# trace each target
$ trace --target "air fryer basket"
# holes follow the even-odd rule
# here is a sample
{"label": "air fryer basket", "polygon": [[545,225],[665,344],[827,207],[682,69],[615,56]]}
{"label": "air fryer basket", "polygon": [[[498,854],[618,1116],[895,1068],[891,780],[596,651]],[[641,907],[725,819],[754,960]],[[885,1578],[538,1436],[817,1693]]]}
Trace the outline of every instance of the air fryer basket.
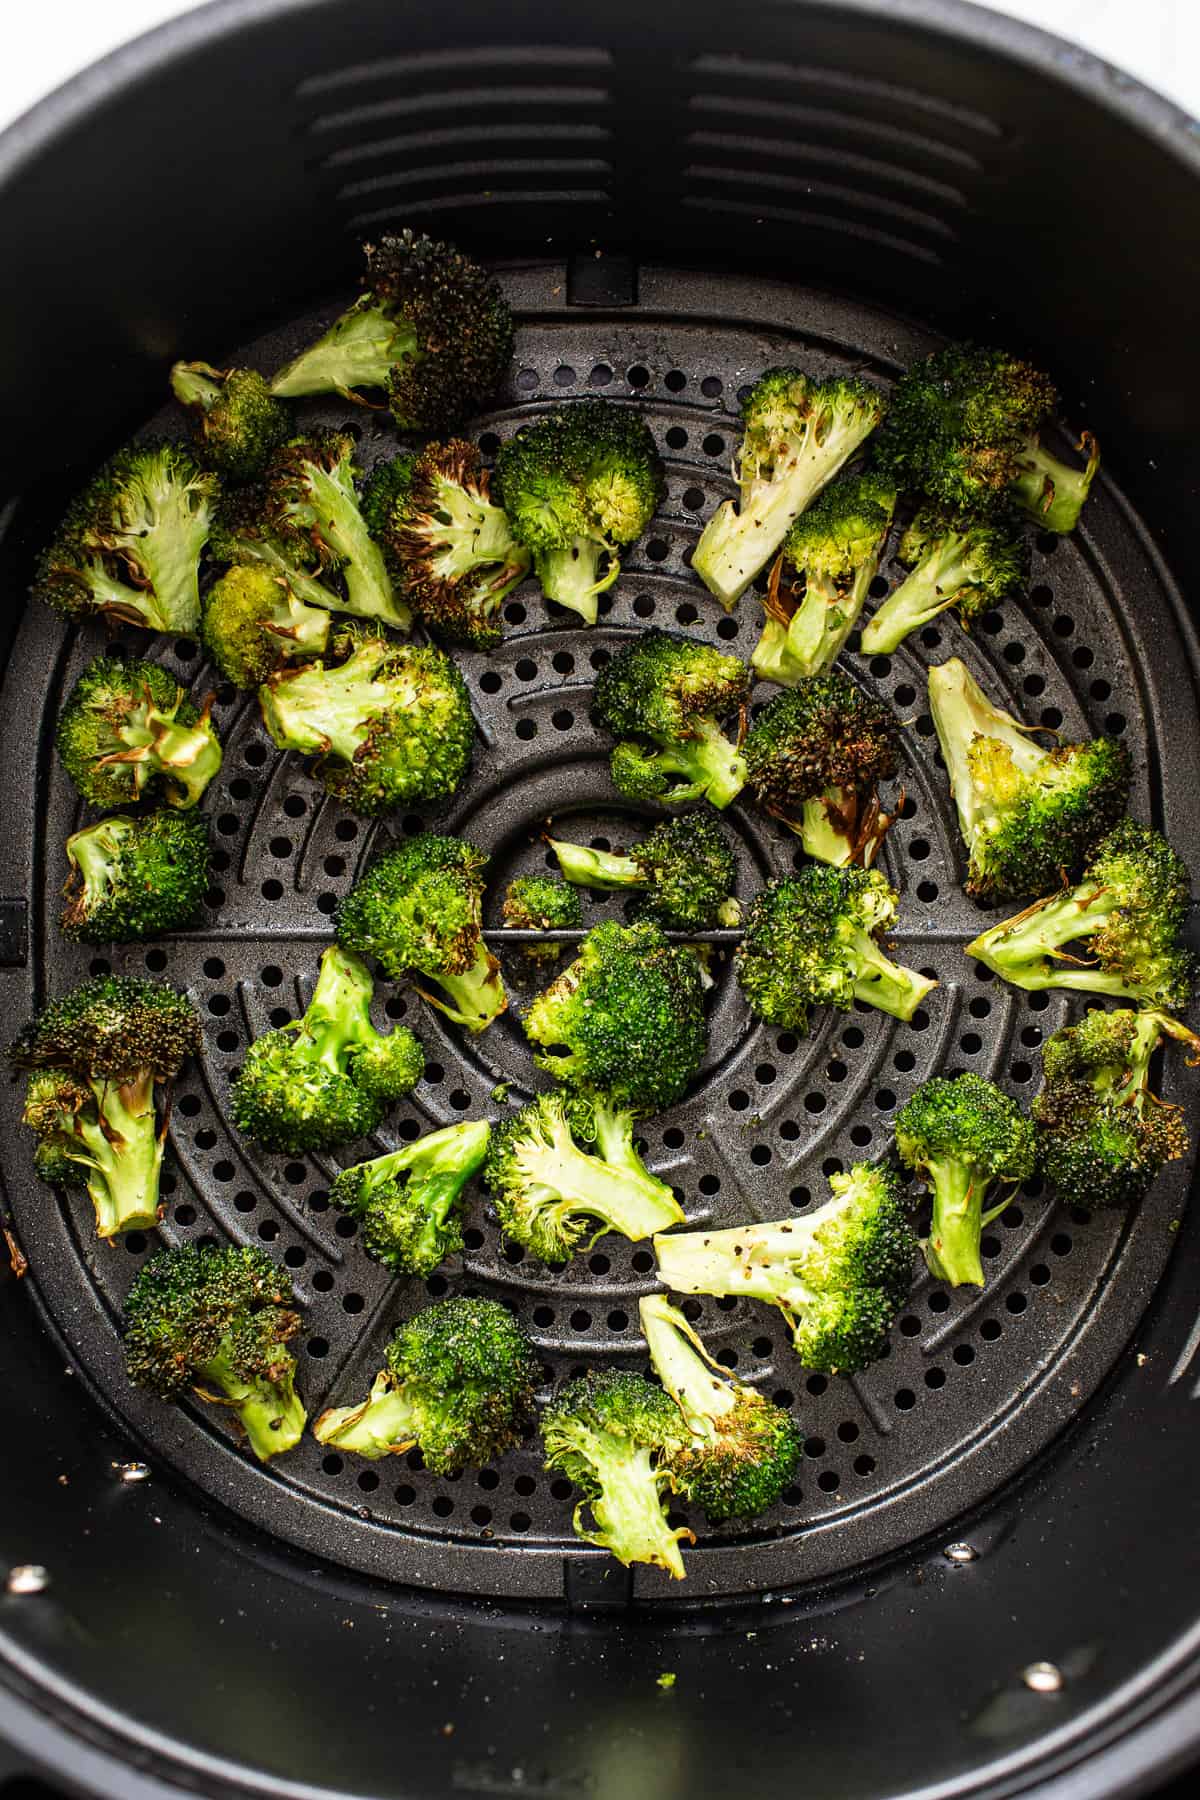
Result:
{"label": "air fryer basket", "polygon": [[[303,1005],[335,902],[382,843],[421,822],[355,823],[267,741],[246,698],[222,691],[216,711],[227,760],[208,797],[219,870],[202,927],[97,959],[54,933],[63,841],[81,815],[49,749],[60,696],[97,642],[18,604],[63,477],[155,411],[167,358],[180,352],[274,365],[344,301],[357,237],[405,220],[428,224],[493,257],[519,316],[511,382],[474,431],[487,457],[520,420],[588,391],[640,405],[668,465],[669,498],[590,633],[522,588],[501,651],[462,658],[481,731],[474,775],[443,821],[494,852],[494,889],[543,861],[547,817],[588,841],[627,842],[643,822],[615,799],[587,708],[595,667],[637,628],[680,625],[748,656],[759,626],[751,600],[725,619],[684,560],[729,479],[739,390],[772,361],[863,372],[885,384],[948,329],[998,339],[1044,359],[1107,451],[1106,473],[1075,539],[1038,538],[1028,597],[964,640],[952,625],[858,670],[910,723],[904,814],[885,851],[901,900],[900,954],[942,982],[910,1028],[867,1012],[826,1018],[802,1041],[749,1023],[726,967],[711,998],[711,1059],[687,1101],[647,1127],[650,1163],[679,1187],[690,1221],[722,1224],[805,1206],[831,1168],[883,1148],[893,1108],[930,1072],[974,1067],[1029,1099],[1042,1040],[1068,1008],[984,981],[960,952],[978,927],[923,703],[925,665],[961,652],[1015,711],[1070,734],[1122,733],[1138,767],[1135,803],[1200,868],[1195,640],[1187,608],[1197,456],[1187,434],[1195,151],[1186,120],[1066,47],[958,6],[765,6],[738,22],[739,55],[716,8],[572,18],[460,8],[452,27],[345,0],[340,5],[215,7],[134,47],[0,142],[0,217],[28,275],[0,296],[4,412],[25,421],[0,551],[12,605],[5,702],[0,994],[9,1020],[90,969],[150,970],[190,988],[206,1024],[205,1056],[176,1092],[165,1237],[259,1241],[291,1267],[307,1311],[303,1383],[311,1409],[365,1385],[393,1320],[427,1297],[369,1263],[328,1201],[331,1160],[264,1157],[229,1129],[226,1085],[251,1036]],[[1166,1175],[1134,1217],[1070,1215],[1028,1191],[986,1239],[983,1293],[918,1284],[884,1359],[852,1382],[805,1378],[771,1314],[703,1301],[699,1328],[727,1364],[798,1410],[809,1450],[797,1487],[753,1530],[701,1533],[682,1588],[643,1568],[629,1574],[572,1538],[567,1487],[544,1476],[535,1448],[448,1483],[407,1462],[356,1467],[312,1442],[267,1471],[249,1463],[210,1411],[153,1404],[126,1387],[113,1321],[148,1240],[107,1248],[32,1179],[14,1089],[4,1092],[6,1200],[31,1273],[0,1278],[10,1474],[0,1498],[0,1556],[48,1568],[49,1586],[0,1600],[0,1730],[86,1790],[134,1793],[129,1767],[203,1791],[656,1793],[734,1783],[754,1795],[790,1782],[838,1796],[1134,1792],[1192,1749],[1190,1402],[1199,1372],[1185,1167]],[[561,1272],[507,1254],[477,1199],[465,1249],[427,1288],[497,1292],[520,1312],[552,1379],[601,1359],[640,1367],[635,1301],[654,1283],[649,1249],[609,1237]],[[530,1061],[512,1016],[469,1046],[425,1011],[428,1075],[379,1140],[494,1111],[497,1082],[528,1092]],[[794,839],[734,806],[744,893],[792,863]],[[191,645],[153,647],[199,693],[213,684]],[[395,443],[372,414],[352,418],[366,466]],[[381,983],[381,1008],[416,1023],[416,998]],[[319,402],[301,416],[340,424],[345,405]]]}

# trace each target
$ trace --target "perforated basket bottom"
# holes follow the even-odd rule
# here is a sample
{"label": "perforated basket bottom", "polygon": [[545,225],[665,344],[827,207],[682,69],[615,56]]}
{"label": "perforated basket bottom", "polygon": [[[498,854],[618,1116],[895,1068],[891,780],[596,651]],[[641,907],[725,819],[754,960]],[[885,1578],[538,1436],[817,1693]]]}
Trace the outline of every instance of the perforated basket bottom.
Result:
{"label": "perforated basket bottom", "polygon": [[[54,931],[67,837],[82,815],[48,745],[63,691],[101,640],[99,629],[68,635],[39,607],[21,625],[3,718],[11,746],[40,744],[35,770],[0,799],[4,838],[32,867],[30,965],[2,976],[9,1018],[94,970],[151,971],[190,990],[205,1023],[204,1055],[176,1091],[162,1237],[258,1242],[290,1269],[306,1311],[300,1381],[312,1412],[365,1391],[392,1325],[434,1295],[478,1288],[510,1302],[540,1348],[547,1383],[602,1360],[643,1367],[636,1299],[655,1284],[650,1250],[610,1236],[558,1273],[503,1248],[481,1193],[472,1198],[466,1252],[426,1284],[392,1282],[359,1248],[353,1223],[328,1207],[333,1160],[271,1158],[239,1138],[227,1121],[228,1084],[251,1037],[303,1006],[334,905],[385,838],[421,821],[368,828],[325,798],[299,759],[275,753],[248,698],[223,689],[214,709],[227,757],[207,799],[219,870],[203,928],[94,959]],[[1103,729],[1123,735],[1135,756],[1137,815],[1165,823],[1186,855],[1195,851],[1195,814],[1157,750],[1164,719],[1194,717],[1191,652],[1177,596],[1121,496],[1103,479],[1074,540],[1039,539],[1028,595],[967,638],[949,621],[887,659],[848,658],[851,670],[905,719],[902,817],[888,839],[884,865],[902,895],[896,954],[941,982],[908,1028],[869,1010],[819,1016],[804,1040],[751,1022],[725,966],[712,993],[709,1061],[687,1102],[645,1126],[649,1165],[678,1186],[691,1226],[780,1216],[823,1198],[827,1172],[886,1149],[894,1109],[929,1074],[975,1068],[1028,1103],[1038,1081],[1038,1045],[1068,1014],[1062,1000],[1003,989],[961,954],[983,921],[961,892],[961,854],[924,695],[924,667],[956,653],[1021,716],[1075,736]],[[587,709],[594,671],[630,633],[654,621],[749,656],[761,623],[753,594],[726,619],[685,565],[702,523],[727,493],[739,390],[769,364],[794,359],[817,374],[855,368],[885,383],[934,340],[883,315],[791,288],[643,271],[640,304],[610,312],[567,308],[561,268],[545,266],[509,278],[521,320],[510,392],[477,431],[487,454],[520,422],[580,393],[598,393],[642,407],[668,464],[669,498],[588,632],[526,585],[507,607],[510,637],[491,657],[462,656],[481,732],[474,774],[443,823],[495,853],[490,923],[510,875],[543,865],[546,820],[585,842],[626,845],[646,821],[617,802]],[[731,1300],[687,1303],[718,1359],[798,1414],[808,1438],[802,1472],[779,1506],[744,1533],[697,1529],[685,1589],[639,1568],[633,1594],[686,1598],[754,1592],[831,1576],[945,1525],[1046,1444],[1099,1382],[1136,1323],[1166,1259],[1190,1171],[1176,1166],[1134,1217],[1071,1215],[1027,1189],[985,1235],[983,1292],[918,1281],[883,1359],[853,1381],[805,1374],[774,1312]],[[137,1234],[108,1249],[93,1238],[86,1201],[63,1202],[33,1179],[16,1090],[5,1091],[11,1205],[38,1291],[85,1376],[154,1462],[184,1473],[230,1509],[297,1546],[401,1582],[513,1597],[557,1596],[601,1567],[571,1533],[572,1489],[543,1471],[535,1442],[490,1469],[437,1479],[412,1455],[372,1465],[327,1452],[312,1439],[264,1470],[246,1457],[215,1408],[160,1405],[125,1384],[116,1326],[122,1295],[154,1240]],[[412,994],[380,982],[381,1013],[416,1025],[430,1055],[424,1082],[375,1140],[340,1157],[349,1162],[458,1117],[495,1114],[498,1081],[521,1103],[534,1075],[514,1013],[466,1045]],[[723,816],[739,850],[741,896],[795,861],[795,840],[746,806]],[[329,317],[331,310],[226,357],[273,366]],[[193,646],[154,643],[149,651],[203,694],[214,682]],[[395,447],[379,414],[352,412],[366,466]],[[589,922],[619,912],[620,900],[584,895]],[[529,986],[517,953],[504,966],[515,999]],[[311,419],[346,420],[339,403],[306,408]]]}

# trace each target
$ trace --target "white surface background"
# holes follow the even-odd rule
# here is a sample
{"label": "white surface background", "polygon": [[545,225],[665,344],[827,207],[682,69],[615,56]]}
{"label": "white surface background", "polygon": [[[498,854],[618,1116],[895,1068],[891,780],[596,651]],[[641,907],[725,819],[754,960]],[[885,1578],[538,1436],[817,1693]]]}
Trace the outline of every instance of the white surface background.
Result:
{"label": "white surface background", "polygon": [[[993,8],[1027,20],[1074,40],[1144,80],[1200,116],[1200,0],[1004,0]],[[36,0],[33,5],[11,0],[19,9],[19,23],[10,18],[0,65],[0,129],[46,93],[102,55],[145,30],[192,9],[187,0]]]}

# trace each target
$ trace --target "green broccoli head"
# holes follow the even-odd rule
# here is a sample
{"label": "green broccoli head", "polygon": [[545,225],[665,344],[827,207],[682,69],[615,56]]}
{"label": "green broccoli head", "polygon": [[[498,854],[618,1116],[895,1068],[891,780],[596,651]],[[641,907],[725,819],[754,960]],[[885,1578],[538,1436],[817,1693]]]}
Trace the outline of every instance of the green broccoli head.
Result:
{"label": "green broccoli head", "polygon": [[[443,1261],[463,1248],[461,1203],[467,1184],[482,1165],[488,1146],[490,1129],[486,1122],[464,1121],[434,1131],[376,1159],[343,1170],[332,1185],[331,1200],[361,1221],[364,1247],[370,1255],[396,1273],[428,1277]],[[423,1070],[423,1057],[414,1082]]]}
{"label": "green broccoli head", "polygon": [[912,571],[882,603],[862,633],[861,648],[866,655],[890,654],[913,632],[929,624],[948,608],[955,608],[961,626],[968,631],[986,610],[996,607],[1025,583],[1029,565],[1028,543],[1012,515],[958,515],[945,508],[928,505],[920,511],[902,536],[899,555]]}
{"label": "green broccoli head", "polygon": [[620,742],[610,764],[614,784],[630,799],[660,798],[673,805],[705,797],[720,809],[735,799],[745,780],[745,766],[737,749],[721,732],[719,719],[744,709],[749,697],[750,675],[744,663],[701,642],[654,629],[639,635],[600,670],[595,684],[593,710],[596,722],[621,740],[632,740],[632,749]]}
{"label": "green broccoli head", "polygon": [[67,698],[58,721],[56,744],[66,772],[84,799],[100,808],[120,807],[158,793],[172,806],[188,809],[196,804],[222,764],[222,748],[209,719],[211,699],[198,711],[176,679],[160,666],[146,660],[97,657],[83,670]]}
{"label": "green broccoli head", "polygon": [[258,687],[285,663],[321,658],[327,651],[332,621],[329,611],[299,601],[282,576],[263,565],[250,563],[233,566],[214,584],[205,601],[202,634],[205,647],[224,677],[243,690]]}
{"label": "green broccoli head", "polygon": [[662,821],[625,856],[556,839],[548,840],[569,883],[611,891],[631,890],[641,895],[643,912],[668,928],[704,930],[734,926],[740,922],[740,908],[732,893],[736,877],[735,858],[722,832],[704,812]]}
{"label": "green broccoli head", "polygon": [[[507,887],[502,905],[502,915],[505,926],[517,929],[551,931],[558,929],[577,930],[583,927],[583,910],[578,893],[563,881],[547,874],[516,877]],[[523,956],[533,964],[556,962],[564,947],[561,941],[549,939],[522,945]]]}
{"label": "green broccoli head", "polygon": [[191,1390],[206,1400],[217,1400],[237,1417],[256,1456],[262,1461],[296,1446],[303,1433],[307,1415],[294,1386],[295,1363],[288,1344],[300,1327],[290,1277],[258,1247],[185,1245],[159,1251],[139,1269],[125,1302],[125,1355],[129,1380],[171,1401]]}
{"label": "green broccoli head", "polygon": [[207,821],[200,813],[160,810],[138,818],[120,815],[103,819],[73,834],[65,843],[70,871],[64,890],[65,899],[59,923],[63,935],[71,940],[98,943],[138,941],[192,922],[208,888],[210,847]]}
{"label": "green broccoli head", "polygon": [[197,459],[205,466],[234,481],[244,481],[260,474],[272,452],[289,436],[291,425],[286,407],[272,395],[264,376],[249,368],[219,370],[204,362],[180,362],[172,367],[170,381],[175,398],[192,413]]}

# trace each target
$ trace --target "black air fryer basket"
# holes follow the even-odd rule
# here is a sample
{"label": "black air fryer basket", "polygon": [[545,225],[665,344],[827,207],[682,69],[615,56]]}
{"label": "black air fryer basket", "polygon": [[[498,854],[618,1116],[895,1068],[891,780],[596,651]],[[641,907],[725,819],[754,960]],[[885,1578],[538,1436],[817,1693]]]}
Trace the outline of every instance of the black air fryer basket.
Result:
{"label": "black air fryer basket", "polygon": [[[92,969],[158,973],[190,990],[206,1025],[204,1054],[176,1090],[163,1238],[259,1242],[291,1269],[306,1310],[301,1379],[311,1412],[366,1386],[394,1318],[427,1298],[370,1263],[327,1198],[333,1163],[264,1155],[230,1130],[227,1084],[250,1038],[304,1003],[335,905],[372,853],[413,821],[355,822],[267,741],[246,696],[219,694],[225,767],[209,792],[219,883],[200,928],[95,958],[54,931],[65,839],[82,815],[50,750],[61,696],[100,639],[22,605],[31,561],[74,478],[161,406],[166,365],[178,354],[275,367],[346,303],[362,238],[405,223],[453,238],[498,268],[519,320],[508,388],[473,428],[487,458],[518,421],[589,392],[638,404],[666,458],[669,497],[590,632],[522,587],[498,652],[461,658],[480,727],[474,772],[443,821],[494,853],[490,927],[510,874],[542,867],[548,816],[583,841],[627,842],[644,821],[616,800],[588,708],[595,668],[634,629],[682,626],[747,656],[759,629],[753,597],[725,618],[685,561],[730,476],[739,393],[772,362],[889,381],[948,332],[1015,347],[1055,372],[1070,420],[1097,432],[1106,466],[1075,536],[1037,538],[1028,596],[966,638],[940,626],[858,670],[911,724],[902,778],[910,800],[884,851],[901,903],[900,957],[941,980],[910,1028],[872,1012],[824,1016],[805,1040],[750,1023],[726,965],[712,995],[709,1062],[686,1102],[648,1126],[649,1164],[679,1188],[691,1223],[731,1224],[804,1206],[830,1170],[885,1148],[893,1109],[931,1072],[977,1069],[1028,1102],[1063,1000],[985,982],[961,949],[979,928],[923,698],[925,665],[958,652],[1024,717],[1068,734],[1120,733],[1136,761],[1135,805],[1200,870],[1199,664],[1189,597],[1200,589],[1194,401],[1200,148],[1193,122],[1080,51],[953,0],[491,6],[468,0],[445,12],[368,0],[230,2],[193,13],[79,78],[0,139],[0,471],[4,654],[0,1007],[8,1024]],[[1199,1735],[1196,1524],[1199,1216],[1186,1206],[1192,1168],[1174,1165],[1134,1216],[1080,1214],[1022,1195],[987,1234],[983,1291],[919,1282],[883,1359],[849,1382],[805,1375],[766,1309],[705,1300],[699,1328],[726,1364],[796,1411],[809,1440],[801,1476],[778,1508],[744,1531],[700,1529],[685,1584],[618,1565],[572,1536],[568,1486],[545,1475],[535,1447],[448,1481],[401,1457],[368,1466],[305,1444],[267,1469],[250,1462],[210,1408],[161,1406],[125,1384],[115,1320],[148,1238],[98,1244],[83,1211],[35,1183],[15,1089],[4,1089],[4,1196],[29,1273],[0,1272],[4,1439],[0,1573],[29,1564],[0,1603],[0,1797],[28,1795],[24,1771],[94,1795],[528,1795],[566,1800],[799,1792],[824,1800],[1145,1794],[1193,1756]],[[494,1292],[518,1311],[553,1379],[600,1361],[641,1367],[636,1300],[655,1283],[650,1250],[609,1236],[561,1272],[521,1261],[476,1197],[465,1247],[427,1290]],[[469,1045],[426,1010],[427,1077],[383,1135],[494,1113],[497,1083],[528,1093],[532,1066],[512,1014]],[[792,864],[795,839],[735,805],[743,896]],[[199,693],[212,684],[194,645],[157,641],[153,651]],[[365,466],[395,447],[377,413],[353,417]],[[416,1020],[417,998],[384,983],[387,1016]],[[303,419],[346,422],[337,401],[304,404]],[[592,896],[589,924],[620,909]]]}

